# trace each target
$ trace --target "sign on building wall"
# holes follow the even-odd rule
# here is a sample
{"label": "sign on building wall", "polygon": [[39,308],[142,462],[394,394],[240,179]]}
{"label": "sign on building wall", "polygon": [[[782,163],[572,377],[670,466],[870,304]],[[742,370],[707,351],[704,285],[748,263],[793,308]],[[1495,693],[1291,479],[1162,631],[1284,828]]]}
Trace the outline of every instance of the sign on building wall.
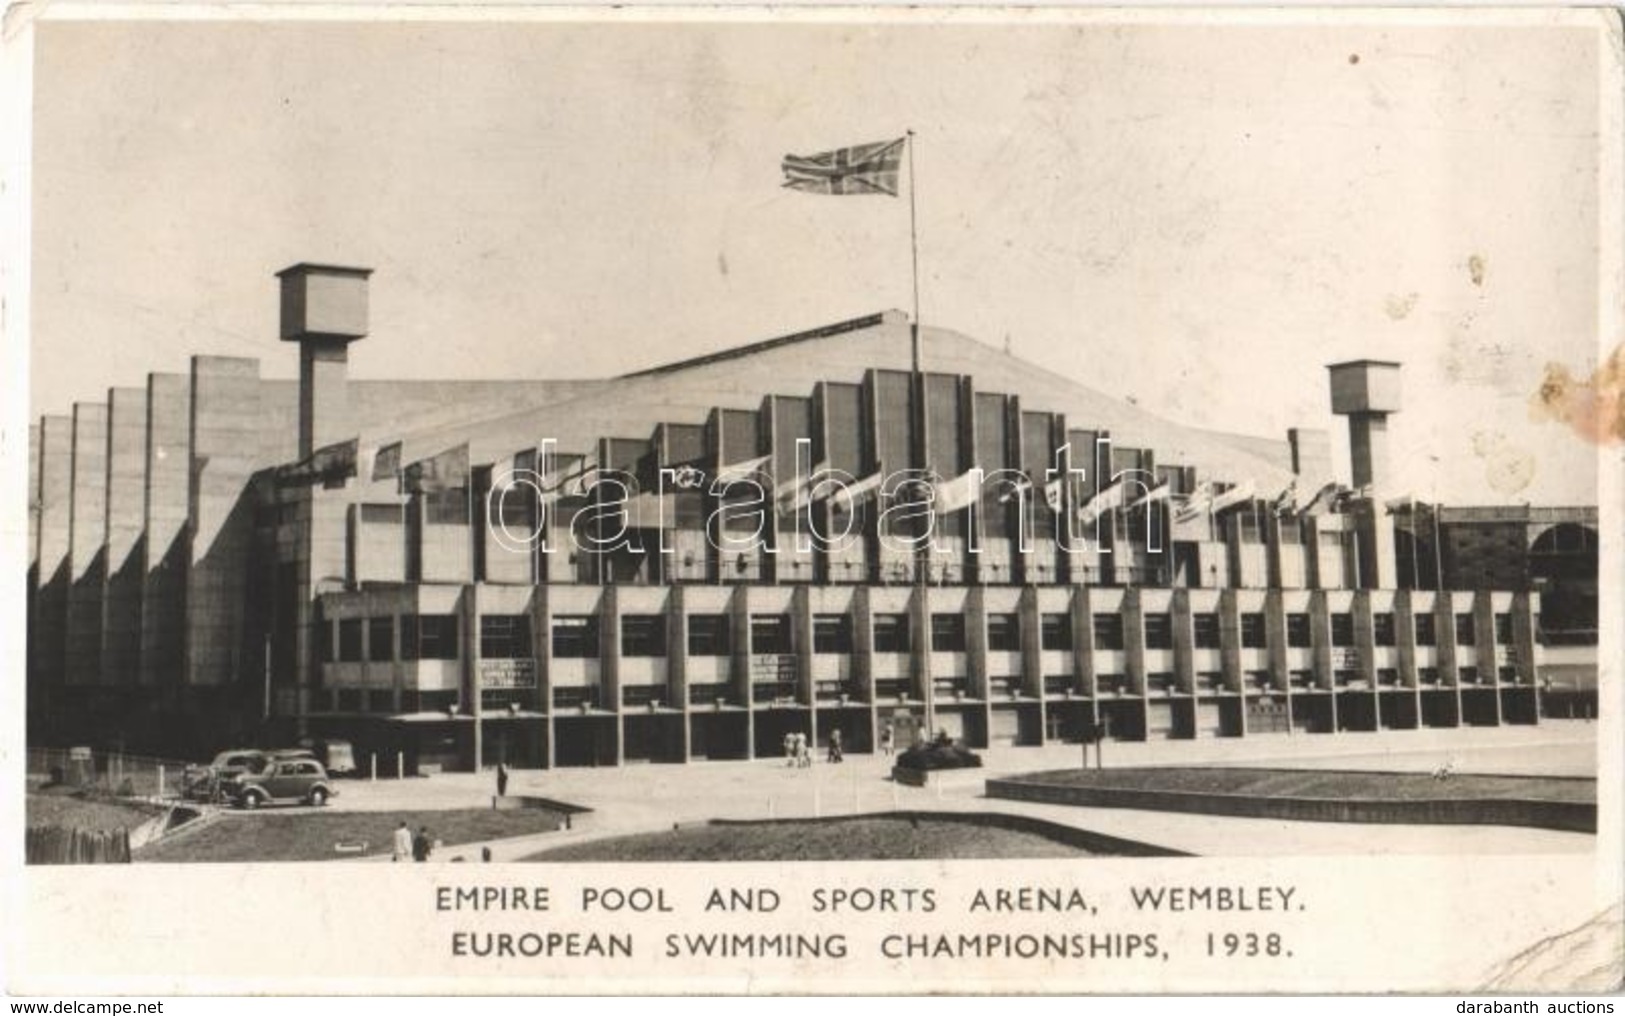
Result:
{"label": "sign on building wall", "polygon": [[753,681],[791,681],[795,679],[795,657],[791,654],[756,654],[751,657],[750,673]]}
{"label": "sign on building wall", "polygon": [[480,676],[482,687],[486,690],[521,689],[529,689],[537,687],[537,681],[535,663],[534,659],[485,659],[480,661]]}

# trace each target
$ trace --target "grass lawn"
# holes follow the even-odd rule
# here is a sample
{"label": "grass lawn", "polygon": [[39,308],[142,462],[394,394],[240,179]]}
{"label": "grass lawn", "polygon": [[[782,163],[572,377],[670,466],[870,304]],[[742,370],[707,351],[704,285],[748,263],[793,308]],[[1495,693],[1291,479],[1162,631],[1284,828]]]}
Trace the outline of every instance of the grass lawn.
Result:
{"label": "grass lawn", "polygon": [[31,827],[53,825],[99,831],[136,827],[161,813],[162,809],[140,803],[128,803],[102,799],[82,799],[65,792],[29,792],[25,798],[26,825]]}
{"label": "grass lawn", "polygon": [[1405,773],[1237,768],[1146,767],[1097,770],[1070,770],[1028,774],[1021,780],[1052,785],[1233,795],[1268,798],[1352,799],[1408,801],[1510,799],[1587,803],[1596,801],[1596,780],[1461,774],[1440,781],[1425,773]]}
{"label": "grass lawn", "polygon": [[1075,858],[1096,855],[1038,834],[940,818],[912,820],[908,818],[879,816],[831,819],[820,822],[771,822],[686,827],[668,831],[594,840],[543,851],[525,858],[529,861],[568,862],[777,861],[979,859],[1000,858]]}
{"label": "grass lawn", "polygon": [[[226,812],[208,826],[176,833],[133,854],[136,862],[243,862],[335,860],[390,853],[393,830],[404,820],[413,831],[425,825],[431,838],[442,839],[444,846],[434,860],[448,860],[457,853],[455,845],[545,832],[555,829],[556,817],[545,811],[521,809],[499,811],[484,809],[385,812],[299,811]],[[366,849],[358,853],[341,853],[334,848],[340,843],[367,843]],[[476,850],[468,860],[479,860]]]}

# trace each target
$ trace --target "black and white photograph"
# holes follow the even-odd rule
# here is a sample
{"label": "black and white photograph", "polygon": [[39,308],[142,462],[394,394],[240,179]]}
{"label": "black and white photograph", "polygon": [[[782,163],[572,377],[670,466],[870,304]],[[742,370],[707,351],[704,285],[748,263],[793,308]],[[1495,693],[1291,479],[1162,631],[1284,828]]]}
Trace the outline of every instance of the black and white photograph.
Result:
{"label": "black and white photograph", "polygon": [[301,991],[600,992],[1609,992],[1622,984],[1619,461],[1625,430],[1620,17],[1606,10],[1212,10],[780,8],[144,8],[69,4],[7,12],[5,103],[28,127],[7,143],[3,631],[10,840],[8,991],[278,992],[288,973],[231,944],[234,928],[307,935]]}

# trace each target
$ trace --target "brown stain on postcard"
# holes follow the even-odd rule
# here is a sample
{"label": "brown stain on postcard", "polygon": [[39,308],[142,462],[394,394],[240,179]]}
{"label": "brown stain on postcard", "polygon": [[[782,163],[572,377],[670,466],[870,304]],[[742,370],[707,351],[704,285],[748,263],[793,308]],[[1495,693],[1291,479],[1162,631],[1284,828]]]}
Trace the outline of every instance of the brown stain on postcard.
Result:
{"label": "brown stain on postcard", "polygon": [[1537,421],[1552,421],[1565,423],[1584,440],[1600,446],[1609,446],[1625,441],[1625,345],[1620,345],[1586,380],[1577,379],[1565,364],[1548,363],[1540,387],[1530,398],[1530,416]]}

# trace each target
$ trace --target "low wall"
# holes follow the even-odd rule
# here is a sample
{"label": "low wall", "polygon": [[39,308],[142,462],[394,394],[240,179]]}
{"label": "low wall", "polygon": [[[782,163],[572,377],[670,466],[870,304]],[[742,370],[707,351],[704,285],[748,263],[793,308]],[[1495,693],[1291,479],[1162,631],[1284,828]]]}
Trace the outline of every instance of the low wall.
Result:
{"label": "low wall", "polygon": [[878,818],[950,822],[996,828],[1039,836],[1096,854],[1139,857],[1171,857],[1191,855],[1164,847],[1106,835],[1026,816],[992,812],[977,813],[922,811],[909,810],[881,812],[825,818],[810,817],[755,820],[713,819],[709,824],[714,826],[789,825],[828,825],[848,821]]}
{"label": "low wall", "polygon": [[573,828],[573,816],[591,811],[591,809],[543,797],[520,795],[492,796],[492,810],[537,810],[550,813],[555,820],[554,831]]}
{"label": "low wall", "polygon": [[1150,810],[1241,817],[1310,821],[1385,824],[1473,824],[1529,827],[1571,832],[1596,833],[1597,826],[1596,804],[1498,798],[1480,799],[1398,800],[1269,797],[1120,788],[1058,785],[1015,778],[990,779],[985,788],[989,797],[1053,804]]}

